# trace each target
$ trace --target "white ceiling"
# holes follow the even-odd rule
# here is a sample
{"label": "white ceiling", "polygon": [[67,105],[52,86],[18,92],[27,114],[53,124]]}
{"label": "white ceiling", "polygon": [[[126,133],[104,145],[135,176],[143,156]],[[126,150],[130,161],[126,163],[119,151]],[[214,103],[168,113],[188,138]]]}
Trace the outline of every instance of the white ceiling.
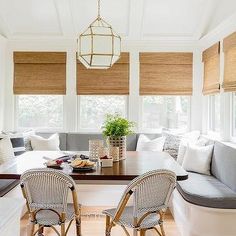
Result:
{"label": "white ceiling", "polygon": [[[179,39],[196,40],[200,38],[212,30],[223,21],[236,12],[236,0],[101,0],[101,13],[103,18],[112,25],[116,32],[126,39],[140,40],[145,39],[171,39],[175,40]],[[70,38],[75,38],[96,18],[97,10],[97,0],[4,0],[0,0],[0,33],[4,36],[10,39],[25,38],[53,37]]]}

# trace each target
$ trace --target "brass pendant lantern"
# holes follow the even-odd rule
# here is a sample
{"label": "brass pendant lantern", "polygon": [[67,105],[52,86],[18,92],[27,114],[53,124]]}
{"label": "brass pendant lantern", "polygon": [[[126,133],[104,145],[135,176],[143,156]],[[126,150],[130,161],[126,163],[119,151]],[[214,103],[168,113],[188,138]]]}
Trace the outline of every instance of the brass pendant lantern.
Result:
{"label": "brass pendant lantern", "polygon": [[100,13],[100,0],[98,0],[98,16],[80,36],[78,42],[78,47],[79,51],[78,54],[78,58],[85,67],[89,69],[107,69],[111,67],[120,57],[121,49],[121,37],[115,33],[110,25],[101,18]]}

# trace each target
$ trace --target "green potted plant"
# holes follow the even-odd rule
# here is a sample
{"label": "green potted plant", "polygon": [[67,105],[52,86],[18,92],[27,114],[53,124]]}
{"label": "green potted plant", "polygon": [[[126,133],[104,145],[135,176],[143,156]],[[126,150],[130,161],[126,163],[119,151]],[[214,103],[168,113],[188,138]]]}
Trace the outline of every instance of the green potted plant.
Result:
{"label": "green potted plant", "polygon": [[122,117],[118,114],[113,115],[109,114],[107,114],[106,119],[102,127],[103,133],[104,136],[107,137],[108,146],[115,147],[119,147],[119,159],[121,160],[126,158],[126,136],[133,134],[133,128],[135,127],[135,123],[126,119]]}

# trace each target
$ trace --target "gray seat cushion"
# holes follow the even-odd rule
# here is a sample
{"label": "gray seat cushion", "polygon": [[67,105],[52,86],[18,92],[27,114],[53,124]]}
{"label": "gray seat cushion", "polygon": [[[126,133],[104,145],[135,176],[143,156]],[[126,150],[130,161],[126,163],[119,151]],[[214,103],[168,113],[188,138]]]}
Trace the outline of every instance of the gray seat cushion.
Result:
{"label": "gray seat cushion", "polygon": [[127,151],[136,151],[137,141],[137,134],[132,134],[131,136],[130,134],[127,138]]}
{"label": "gray seat cushion", "polygon": [[236,149],[219,142],[215,142],[212,160],[211,172],[215,177],[234,191],[236,192]]}
{"label": "gray seat cushion", "polygon": [[6,194],[16,186],[19,184],[19,180],[2,179],[1,179],[0,182],[0,197],[2,197]]}
{"label": "gray seat cushion", "polygon": [[196,205],[214,208],[229,209],[236,209],[236,193],[213,176],[201,175],[202,174],[193,173],[189,172],[189,178],[185,181],[181,181],[177,183],[177,188],[180,193],[185,200],[191,203]]}
{"label": "gray seat cushion", "polygon": [[[94,139],[104,139],[103,135],[102,134],[98,134],[92,133],[91,134],[87,133],[68,133],[67,136],[67,146],[66,150],[71,151],[88,151],[89,149],[89,140]],[[136,145],[137,141],[136,134],[135,134],[127,137],[127,150],[130,151],[135,151],[136,149]]]}
{"label": "gray seat cushion", "polygon": [[103,138],[102,134],[96,134],[78,133],[68,133],[67,136],[67,145],[66,150],[69,151],[88,151],[89,149],[89,140],[92,139],[103,139]]}

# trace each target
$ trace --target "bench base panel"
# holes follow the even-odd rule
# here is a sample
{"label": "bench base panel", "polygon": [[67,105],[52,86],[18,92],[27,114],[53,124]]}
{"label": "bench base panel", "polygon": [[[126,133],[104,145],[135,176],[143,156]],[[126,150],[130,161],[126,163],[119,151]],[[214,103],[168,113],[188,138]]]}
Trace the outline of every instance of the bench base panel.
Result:
{"label": "bench base panel", "polygon": [[232,236],[236,236],[236,226],[235,222],[236,216],[236,209],[223,209],[209,208],[195,205],[188,202],[184,200],[177,190],[175,190],[172,196],[170,203],[170,209],[176,223],[182,236]]}

